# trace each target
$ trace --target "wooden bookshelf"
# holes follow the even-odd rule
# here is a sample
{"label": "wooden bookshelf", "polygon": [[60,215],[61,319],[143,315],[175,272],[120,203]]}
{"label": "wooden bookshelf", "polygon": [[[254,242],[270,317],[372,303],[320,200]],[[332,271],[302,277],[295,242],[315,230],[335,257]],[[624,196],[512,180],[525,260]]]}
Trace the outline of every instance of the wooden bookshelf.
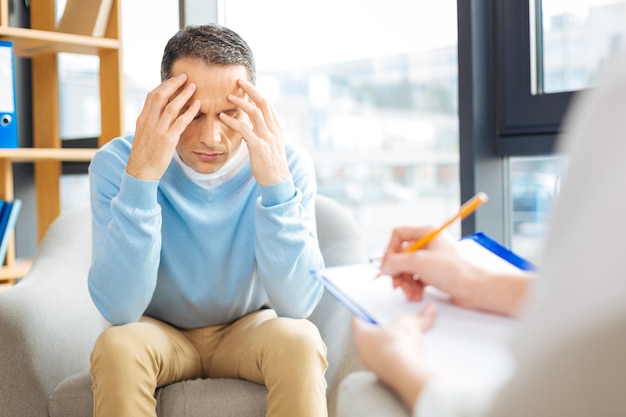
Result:
{"label": "wooden bookshelf", "polygon": [[[4,199],[11,200],[14,196],[13,162],[37,162],[51,161],[55,162],[66,161],[77,162],[90,161],[97,150],[91,149],[34,148],[0,149],[0,178],[2,178],[0,185],[0,194]],[[16,259],[14,236],[8,248],[5,264],[0,269],[0,285],[5,284],[14,284],[17,278],[25,277],[33,261],[26,259]],[[59,213],[56,207],[38,207],[38,220],[57,217]]]}
{"label": "wooden bookshelf", "polygon": [[86,36],[39,30],[22,28],[6,27],[0,27],[0,38],[11,40],[14,44],[14,51],[16,55],[24,57],[34,57],[43,54],[66,52],[64,53],[70,53],[92,55],[96,55],[105,50],[117,50],[120,46],[120,41],[116,39],[104,38],[94,38]]}
{"label": "wooden bookshelf", "polygon": [[[36,227],[38,242],[42,239],[51,223],[57,218],[61,211],[60,188],[61,164],[65,161],[90,161],[97,149],[65,149],[61,147],[59,120],[59,96],[57,54],[62,53],[85,54],[98,56],[100,65],[99,72],[101,131],[98,145],[123,134],[123,92],[121,54],[121,25],[120,0],[113,0],[103,38],[56,32],[56,0],[30,0],[30,28],[11,27],[9,23],[9,0],[0,0],[0,39],[13,42],[15,56],[30,59],[32,72],[33,148],[0,149],[0,199],[10,200],[14,198],[13,163],[34,163],[37,223]],[[16,278],[24,277],[30,267],[30,260],[16,260],[14,240],[9,246],[4,266],[0,270],[0,282],[15,282]]]}

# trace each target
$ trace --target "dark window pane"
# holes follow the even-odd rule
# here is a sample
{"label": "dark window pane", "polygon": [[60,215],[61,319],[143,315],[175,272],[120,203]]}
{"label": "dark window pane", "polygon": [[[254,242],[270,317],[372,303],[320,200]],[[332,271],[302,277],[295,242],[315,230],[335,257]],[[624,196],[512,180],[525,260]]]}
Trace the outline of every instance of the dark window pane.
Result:
{"label": "dark window pane", "polygon": [[542,0],[541,4],[542,36],[539,60],[542,72],[536,93],[549,93],[578,90],[593,86],[606,65],[615,55],[618,50],[626,45],[626,1],[608,0]]}

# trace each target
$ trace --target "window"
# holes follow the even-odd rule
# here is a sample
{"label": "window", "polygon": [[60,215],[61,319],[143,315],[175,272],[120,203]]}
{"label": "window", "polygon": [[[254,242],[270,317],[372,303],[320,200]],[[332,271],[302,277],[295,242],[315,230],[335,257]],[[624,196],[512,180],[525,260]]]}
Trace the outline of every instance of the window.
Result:
{"label": "window", "polygon": [[508,186],[509,227],[511,231],[511,238],[510,247],[516,252],[536,264],[541,264],[540,253],[550,223],[553,204],[558,194],[562,176],[566,163],[565,157],[549,155],[540,157],[515,157],[508,160]]}
{"label": "window", "polygon": [[498,137],[496,143],[496,151],[501,155],[532,155],[553,153],[561,121],[571,98],[572,94],[567,92],[548,94],[532,94],[538,90],[535,84],[542,73],[535,70],[537,64],[541,59],[540,43],[542,38],[541,25],[541,12],[536,17],[535,12],[542,10],[535,5],[540,0],[513,0],[505,2],[497,2],[498,43],[496,48],[499,84],[497,88],[498,102]]}
{"label": "window", "polygon": [[594,86],[604,67],[626,43],[626,2],[622,0],[590,0],[576,1],[554,0],[542,0],[539,13],[541,28],[541,37],[537,41],[537,49],[534,54],[538,62],[534,94],[553,93],[567,91],[574,91]]}
{"label": "window", "polygon": [[[179,28],[179,2],[175,0],[134,0],[121,2],[124,81],[124,120],[126,132],[132,132],[138,115],[142,108],[146,94],[160,83],[160,63],[164,46],[167,41]],[[97,56],[89,56],[69,54],[59,54],[60,100],[60,127],[62,139],[68,142],[63,146],[72,146],[74,141],[80,146],[97,146],[97,138],[100,134],[100,109],[98,75],[99,62]],[[70,169],[77,164],[64,164],[64,172],[72,173],[61,178],[61,194],[62,205],[65,209],[89,200],[89,190],[85,164],[78,164],[77,173]],[[61,16],[66,0],[57,0],[57,17]],[[150,9],[150,19],[145,19],[145,12]]]}
{"label": "window", "polygon": [[498,44],[496,49],[499,69],[499,109],[497,152],[502,155],[523,155],[544,154],[553,152],[561,121],[574,91],[591,86],[600,74],[605,64],[625,42],[626,29],[623,24],[626,17],[626,2],[614,0],[513,0],[505,2],[497,2]]}
{"label": "window", "polygon": [[[626,1],[606,0],[583,0],[579,1],[555,0],[532,0],[528,2],[528,55],[519,59],[518,63],[528,63],[529,71],[521,84],[528,91],[512,90],[505,84],[503,92],[505,100],[512,100],[507,94],[522,94],[528,104],[532,103],[550,106],[546,113],[551,119],[550,124],[544,124],[543,135],[536,135],[535,140],[545,140],[545,133],[550,131],[552,147],[557,136],[563,113],[573,92],[593,86],[607,64],[626,43]],[[546,230],[553,202],[557,194],[565,160],[563,156],[550,155],[546,151],[546,156],[512,156],[507,159],[509,223],[512,248],[527,257],[535,260]],[[513,133],[512,125],[505,125],[512,120],[532,120],[534,123],[521,123],[516,127],[524,132],[521,140],[528,140],[540,119],[536,109],[520,107],[514,110],[511,105],[508,110],[517,111],[517,115],[504,121],[504,132]],[[519,141],[517,150],[526,149],[532,155],[532,145],[525,146]],[[519,154],[511,147],[511,155]]]}
{"label": "window", "polygon": [[457,210],[459,205],[459,188],[456,2],[449,0],[407,7],[406,0],[366,1],[330,0],[302,2],[284,0],[225,0],[224,5],[224,24],[241,34],[250,44],[257,60],[258,86],[273,103],[285,129],[287,140],[296,141],[307,148],[316,166],[319,192],[331,196],[351,210],[361,227],[372,256],[384,250],[393,227],[397,225],[439,223]]}

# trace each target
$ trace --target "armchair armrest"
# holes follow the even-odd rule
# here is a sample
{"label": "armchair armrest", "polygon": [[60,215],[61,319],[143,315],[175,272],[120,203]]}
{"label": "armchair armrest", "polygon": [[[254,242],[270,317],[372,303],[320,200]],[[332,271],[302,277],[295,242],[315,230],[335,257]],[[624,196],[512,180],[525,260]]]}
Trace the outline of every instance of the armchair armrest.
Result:
{"label": "armchair armrest", "polygon": [[[328,349],[328,357],[329,367],[326,373],[329,411],[330,416],[335,416],[335,408],[337,388],[342,379],[350,373],[361,369],[353,343],[350,324],[351,316],[350,312],[333,297],[326,292],[309,319],[317,326]],[[337,202],[328,197],[318,194],[316,198],[316,217],[319,243],[326,267],[368,262],[368,257],[364,241],[360,229],[354,219],[346,209]]]}
{"label": "armchair armrest", "polygon": [[82,206],[63,214],[52,224],[40,246],[30,271],[17,285],[0,293],[0,405],[3,416],[48,417],[48,397],[59,382],[64,378],[89,368],[89,357],[93,343],[106,324],[89,297],[86,279],[91,257],[91,232],[90,211],[88,206]]}

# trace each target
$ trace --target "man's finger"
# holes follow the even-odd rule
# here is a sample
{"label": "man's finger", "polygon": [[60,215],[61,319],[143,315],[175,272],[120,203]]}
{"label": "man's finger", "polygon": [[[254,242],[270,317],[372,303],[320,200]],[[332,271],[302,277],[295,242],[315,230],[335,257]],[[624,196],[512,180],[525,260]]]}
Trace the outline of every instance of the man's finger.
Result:
{"label": "man's finger", "polygon": [[170,130],[170,134],[175,135],[177,138],[181,135],[197,114],[200,109],[201,103],[199,100],[194,100],[194,102],[181,114],[175,120]]}
{"label": "man's finger", "polygon": [[[261,138],[268,138],[273,135],[271,130],[274,125],[270,120],[268,125],[268,118],[264,111],[254,103],[231,94],[227,96],[229,101],[240,108],[244,112],[247,114],[254,127],[257,136]],[[241,123],[241,127],[237,130],[242,134],[246,133],[246,129],[247,125]]]}
{"label": "man's finger", "polygon": [[243,79],[239,79],[238,84],[253,102],[256,108],[260,110],[261,113],[268,130],[273,131],[280,128],[280,124],[279,124],[272,106],[269,102],[250,82]]}
{"label": "man's finger", "polygon": [[[171,99],[165,108],[164,113],[170,117],[165,119],[166,124],[173,123],[172,121],[176,122],[182,110],[189,101],[193,95],[197,88],[194,83],[189,83],[182,89],[180,91],[176,96]],[[190,109],[186,109],[184,113]]]}

